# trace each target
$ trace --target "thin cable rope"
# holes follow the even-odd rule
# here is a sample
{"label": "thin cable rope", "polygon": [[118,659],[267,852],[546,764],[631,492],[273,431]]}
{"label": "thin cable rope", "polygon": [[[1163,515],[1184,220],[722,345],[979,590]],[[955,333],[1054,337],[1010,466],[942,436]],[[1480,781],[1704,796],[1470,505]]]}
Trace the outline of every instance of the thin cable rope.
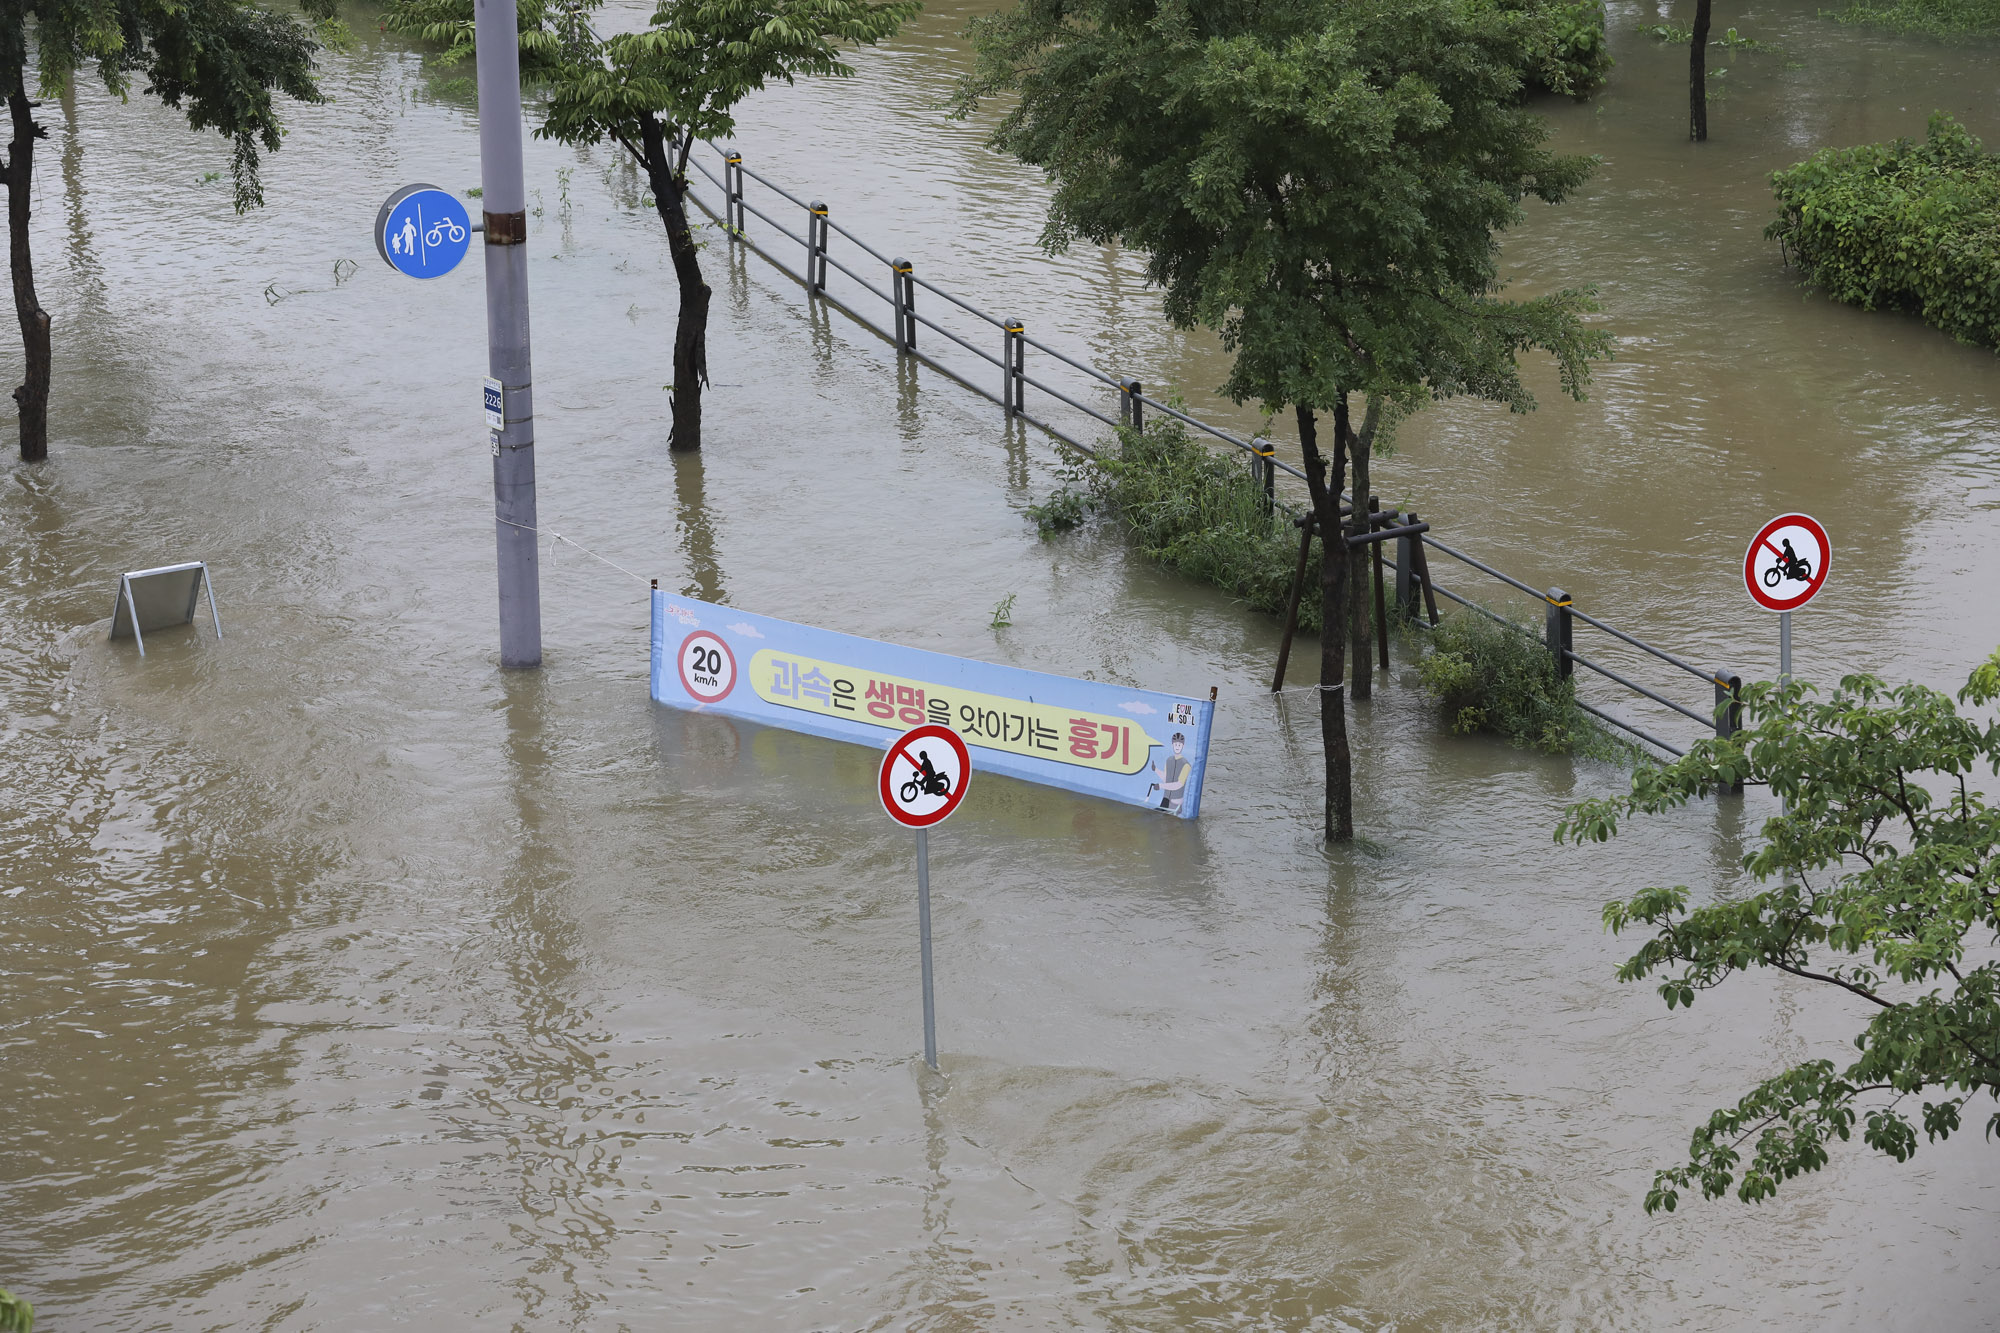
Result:
{"label": "thin cable rope", "polygon": [[566,536],[552,529],[516,523],[496,516],[495,521],[503,524],[550,537],[555,541],[563,542],[574,547],[585,554],[642,583],[650,584],[650,580],[637,574]]}

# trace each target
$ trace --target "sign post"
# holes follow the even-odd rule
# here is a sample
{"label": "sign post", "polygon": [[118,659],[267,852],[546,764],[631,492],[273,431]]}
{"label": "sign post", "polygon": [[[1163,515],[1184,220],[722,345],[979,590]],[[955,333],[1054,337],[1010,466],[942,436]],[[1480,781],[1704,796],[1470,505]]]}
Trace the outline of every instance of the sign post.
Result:
{"label": "sign post", "polygon": [[439,278],[454,270],[466,255],[473,232],[485,233],[489,376],[482,383],[482,403],[493,463],[502,668],[536,668],[542,663],[526,258],[526,224],[515,0],[475,0],[483,200],[488,207],[477,224],[452,194],[431,184],[411,184],[392,193],[377,213],[374,240],[382,259],[398,272],[417,279]]}
{"label": "sign post", "polygon": [[502,385],[501,427],[489,430],[495,509],[502,669],[539,669],[542,659],[529,314],[523,140],[516,0],[474,0],[474,10],[484,237],[489,375]]}
{"label": "sign post", "polygon": [[885,811],[897,822],[916,831],[917,869],[924,1050],[925,1062],[934,1072],[937,1068],[928,858],[928,830],[954,813],[963,800],[971,775],[970,754],[964,742],[951,727],[929,723],[907,731],[891,744],[879,770],[878,792]]}
{"label": "sign post", "polygon": [[1744,560],[1744,578],[1747,591],[1759,607],[1779,613],[1780,681],[1790,680],[1792,665],[1792,611],[1807,604],[1824,587],[1831,561],[1831,546],[1824,527],[1805,514],[1784,514],[1767,522],[1751,541]]}

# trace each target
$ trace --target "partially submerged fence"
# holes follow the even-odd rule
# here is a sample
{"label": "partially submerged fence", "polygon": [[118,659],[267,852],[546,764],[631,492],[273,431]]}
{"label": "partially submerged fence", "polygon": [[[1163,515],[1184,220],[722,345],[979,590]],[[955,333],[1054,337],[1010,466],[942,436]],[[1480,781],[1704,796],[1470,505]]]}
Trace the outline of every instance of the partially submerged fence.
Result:
{"label": "partially submerged fence", "polygon": [[[1143,428],[1148,413],[1160,413],[1241,452],[1272,503],[1296,514],[1298,507],[1277,490],[1280,473],[1303,484],[1302,470],[1279,457],[1268,438],[1249,439],[1201,420],[1181,407],[1148,394],[1139,378],[1111,375],[1028,335],[1023,320],[995,316],[919,275],[909,258],[887,255],[833,220],[824,201],[803,199],[748,167],[739,153],[716,148],[721,175],[697,158],[689,162],[720,192],[719,209],[692,190],[690,196],[729,236],[805,287],[808,297],[826,302],[894,347],[899,355],[930,367],[1001,406],[1008,420],[1017,419],[1087,455],[1096,454],[1091,444],[1029,411],[1029,389],[1109,427]],[[1358,540],[1395,545],[1396,610],[1421,625],[1420,598],[1432,601],[1427,621],[1436,623],[1434,593],[1518,631],[1522,627],[1480,603],[1429,580],[1426,553],[1434,550],[1543,604],[1543,637],[1564,679],[1582,667],[1721,736],[1740,727],[1740,675],[1726,669],[1704,669],[1580,610],[1560,587],[1541,590],[1435,538],[1413,512],[1380,511],[1399,526]],[[1573,648],[1578,622],[1645,656],[1710,685],[1715,703],[1707,710],[1690,707]],[[1685,749],[1579,698],[1577,704],[1597,719],[1672,755]],[[885,328],[848,296],[828,290],[834,272],[888,307],[890,324]],[[924,330],[987,365],[985,384],[972,372],[932,355]],[[1083,378],[1084,386],[1061,388],[1029,370],[1029,349]],[[752,182],[797,211],[804,232],[795,231],[748,196]],[[749,226],[752,217],[797,248],[802,267],[795,268]],[[875,265],[872,278],[832,252],[836,234]],[[987,348],[941,321],[955,316],[986,332]],[[1101,396],[1096,407],[1081,396],[1094,392]],[[920,289],[936,301],[919,299]]]}

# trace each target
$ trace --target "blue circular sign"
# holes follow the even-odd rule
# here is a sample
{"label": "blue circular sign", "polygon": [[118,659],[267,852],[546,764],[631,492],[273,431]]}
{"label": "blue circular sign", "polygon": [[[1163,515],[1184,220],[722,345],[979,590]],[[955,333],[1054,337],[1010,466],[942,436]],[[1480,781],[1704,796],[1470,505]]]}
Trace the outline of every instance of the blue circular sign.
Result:
{"label": "blue circular sign", "polygon": [[408,185],[392,194],[378,213],[376,239],[379,253],[389,265],[408,276],[423,279],[440,277],[457,267],[467,251],[472,229],[467,209],[448,192],[429,184]]}

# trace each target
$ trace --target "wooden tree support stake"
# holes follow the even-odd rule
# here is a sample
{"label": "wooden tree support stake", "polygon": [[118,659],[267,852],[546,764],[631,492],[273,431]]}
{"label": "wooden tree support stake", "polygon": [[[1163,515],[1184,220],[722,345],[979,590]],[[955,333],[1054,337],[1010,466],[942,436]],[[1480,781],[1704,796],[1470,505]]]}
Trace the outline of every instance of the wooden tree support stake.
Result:
{"label": "wooden tree support stake", "polygon": [[1310,517],[1299,521],[1301,542],[1298,562],[1289,597],[1285,624],[1271,692],[1281,692],[1292,644],[1297,625],[1299,611],[1310,555],[1310,548],[1315,526],[1314,520]]}

